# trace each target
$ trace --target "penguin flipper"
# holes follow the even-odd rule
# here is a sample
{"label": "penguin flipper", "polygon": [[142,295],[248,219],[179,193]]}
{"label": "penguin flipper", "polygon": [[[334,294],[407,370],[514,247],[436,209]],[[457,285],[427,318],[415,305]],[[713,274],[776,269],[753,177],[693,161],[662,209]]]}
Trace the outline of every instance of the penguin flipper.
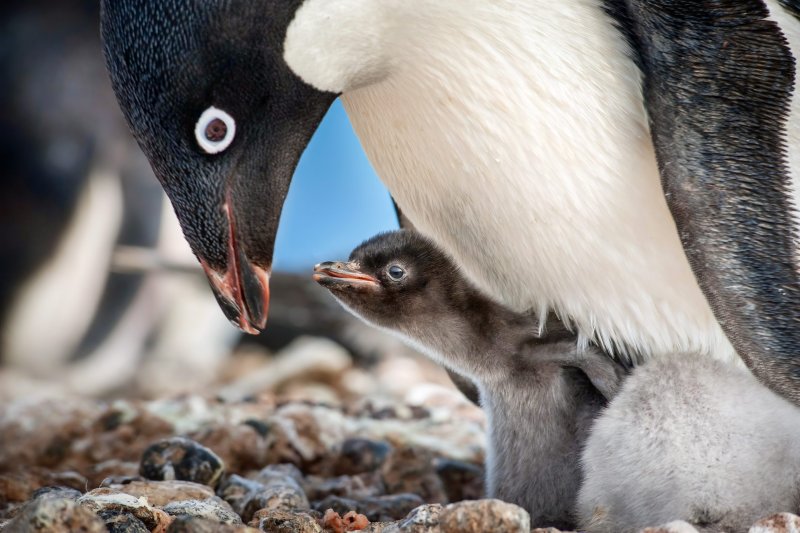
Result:
{"label": "penguin flipper", "polygon": [[770,20],[763,0],[676,1],[672,0],[607,0],[609,10],[632,45],[643,73],[643,91],[664,192],[694,274],[728,338],[754,374],[771,389],[800,405],[800,282],[797,269],[797,237],[793,224],[790,175],[786,157],[786,128],[794,82],[794,59],[779,26]]}
{"label": "penguin flipper", "polygon": [[398,221],[400,228],[405,229],[413,230],[415,229],[413,224],[404,213],[399,206],[392,196],[391,199]]}

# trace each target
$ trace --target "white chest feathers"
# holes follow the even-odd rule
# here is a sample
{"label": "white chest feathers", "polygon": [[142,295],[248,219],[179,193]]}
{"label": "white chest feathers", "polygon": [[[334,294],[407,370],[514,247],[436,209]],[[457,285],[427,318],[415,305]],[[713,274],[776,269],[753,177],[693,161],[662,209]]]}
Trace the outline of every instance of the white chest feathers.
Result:
{"label": "white chest feathers", "polygon": [[349,0],[338,2],[307,0],[288,29],[285,56],[295,73],[319,88],[342,91],[345,107],[376,171],[415,226],[449,252],[480,287],[514,308],[553,309],[574,323],[582,334],[634,356],[655,357],[676,351],[693,351],[728,360],[737,359],[694,280],[662,193],[641,98],[639,73],[626,53],[625,43],[595,1],[543,2],[524,0]]}

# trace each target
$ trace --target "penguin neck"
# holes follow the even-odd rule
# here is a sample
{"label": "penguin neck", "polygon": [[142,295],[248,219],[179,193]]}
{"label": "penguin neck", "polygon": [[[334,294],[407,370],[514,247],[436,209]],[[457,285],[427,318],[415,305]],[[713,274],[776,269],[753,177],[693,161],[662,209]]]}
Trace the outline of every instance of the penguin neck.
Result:
{"label": "penguin neck", "polygon": [[543,326],[538,318],[532,314],[514,312],[486,297],[462,279],[453,285],[459,288],[452,290],[436,307],[435,319],[415,319],[395,326],[402,336],[438,362],[480,383],[503,382],[511,372],[520,367],[519,358],[527,355],[533,346],[542,342],[537,333]]}
{"label": "penguin neck", "polygon": [[533,309],[541,316],[551,309],[573,321],[579,332],[613,351],[657,357],[678,350],[734,358],[733,350],[716,322],[688,264],[662,193],[642,100],[640,74],[629,54],[628,45],[598,1],[543,2],[516,0],[490,2],[418,1],[402,12],[403,26],[410,29],[393,44],[391,70],[380,80],[343,93],[342,100],[369,159],[405,214],[420,232],[430,237],[460,264],[465,274],[482,290],[517,311]]}

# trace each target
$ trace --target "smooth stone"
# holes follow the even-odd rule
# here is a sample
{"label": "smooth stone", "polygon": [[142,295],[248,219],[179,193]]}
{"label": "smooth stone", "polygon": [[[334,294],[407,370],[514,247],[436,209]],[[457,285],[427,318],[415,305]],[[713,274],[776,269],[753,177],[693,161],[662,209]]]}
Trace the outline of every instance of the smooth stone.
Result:
{"label": "smooth stone", "polygon": [[140,463],[140,474],[147,479],[159,481],[164,480],[177,480],[190,481],[215,487],[224,471],[223,461],[212,451],[196,442],[182,437],[175,437],[158,441],[150,446],[144,451]]}
{"label": "smooth stone", "polygon": [[440,513],[440,526],[442,533],[483,533],[491,531],[501,531],[505,533],[529,533],[531,529],[530,522],[530,516],[527,511],[518,506],[495,499],[486,499],[484,500],[465,501],[447,505]]}

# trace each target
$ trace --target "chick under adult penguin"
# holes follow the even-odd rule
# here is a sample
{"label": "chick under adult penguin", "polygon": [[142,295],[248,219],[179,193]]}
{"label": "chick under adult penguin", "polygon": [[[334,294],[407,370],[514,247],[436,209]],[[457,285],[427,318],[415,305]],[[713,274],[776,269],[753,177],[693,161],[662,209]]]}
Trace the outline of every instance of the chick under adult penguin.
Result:
{"label": "chick under adult penguin", "polygon": [[419,233],[403,230],[377,236],[353,250],[349,262],[324,262],[315,267],[314,279],[328,290],[343,306],[365,321],[400,336],[444,366],[470,378],[477,384],[488,421],[487,495],[517,504],[529,511],[533,525],[573,529],[573,508],[581,479],[579,454],[593,420],[615,391],[623,373],[620,366],[594,348],[578,349],[576,337],[555,320],[547,321],[545,335],[536,334],[545,323],[533,314],[517,313],[491,300],[465,279],[452,260]]}

